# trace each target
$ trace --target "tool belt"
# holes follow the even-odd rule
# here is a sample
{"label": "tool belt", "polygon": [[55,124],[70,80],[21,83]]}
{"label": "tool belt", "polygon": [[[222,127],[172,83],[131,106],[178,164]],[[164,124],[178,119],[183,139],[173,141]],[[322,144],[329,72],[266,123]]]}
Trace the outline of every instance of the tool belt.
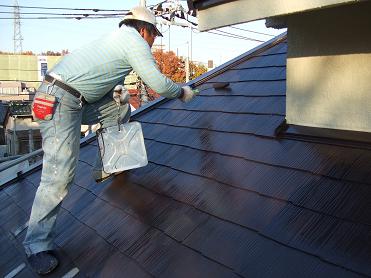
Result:
{"label": "tool belt", "polygon": [[83,104],[87,103],[86,102],[85,98],[82,96],[80,92],[70,86],[59,80],[47,74],[44,79],[45,81],[54,85],[62,89],[79,99],[80,99]]}

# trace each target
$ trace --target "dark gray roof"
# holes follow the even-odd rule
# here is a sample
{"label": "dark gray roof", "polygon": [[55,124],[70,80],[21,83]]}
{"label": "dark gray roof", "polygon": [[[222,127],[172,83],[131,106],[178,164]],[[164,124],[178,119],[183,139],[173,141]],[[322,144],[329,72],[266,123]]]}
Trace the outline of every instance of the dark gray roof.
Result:
{"label": "dark gray roof", "polygon": [[13,116],[30,116],[32,115],[31,108],[31,101],[11,101],[9,104],[10,115]]}
{"label": "dark gray roof", "polygon": [[8,109],[9,105],[6,103],[0,102],[0,125],[3,125],[9,108]]}
{"label": "dark gray roof", "polygon": [[[148,109],[137,113],[133,119],[142,123],[149,160],[149,166],[126,172],[101,184],[96,184],[90,175],[97,146],[94,141],[82,147],[75,182],[63,204],[57,227],[57,243],[63,264],[52,277],[59,277],[75,267],[79,268],[81,276],[118,277],[356,277],[371,276],[371,152],[369,148],[345,146],[335,144],[276,137],[275,130],[285,119],[286,41],[283,37],[250,52],[195,82],[201,92],[200,96],[188,104],[183,104],[179,100],[159,101]],[[40,169],[0,191],[0,249],[3,254],[0,259],[0,274],[5,275],[25,261],[20,244],[24,236],[24,231],[15,237],[14,231],[27,221],[33,197],[41,175]],[[212,84],[223,81],[230,83],[228,87],[216,90]],[[31,277],[30,271],[27,265],[19,276]]]}

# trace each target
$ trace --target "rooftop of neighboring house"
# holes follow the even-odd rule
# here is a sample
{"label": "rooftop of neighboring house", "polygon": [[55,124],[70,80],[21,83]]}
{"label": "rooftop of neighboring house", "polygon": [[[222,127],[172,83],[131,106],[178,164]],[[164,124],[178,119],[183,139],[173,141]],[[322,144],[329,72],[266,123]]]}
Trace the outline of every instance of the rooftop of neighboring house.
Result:
{"label": "rooftop of neighboring house", "polygon": [[8,103],[6,103],[0,102],[0,125],[2,125],[3,127],[5,119],[8,112],[9,107]]}
{"label": "rooftop of neighboring house", "polygon": [[31,108],[31,102],[29,101],[13,101],[9,103],[9,112],[11,116],[30,116],[32,115]]}

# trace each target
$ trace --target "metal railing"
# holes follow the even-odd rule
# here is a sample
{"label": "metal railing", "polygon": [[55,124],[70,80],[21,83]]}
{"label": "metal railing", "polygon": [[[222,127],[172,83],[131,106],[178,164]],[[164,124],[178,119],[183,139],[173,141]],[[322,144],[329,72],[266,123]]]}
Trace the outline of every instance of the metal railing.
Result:
{"label": "metal railing", "polygon": [[[32,171],[34,169],[42,166],[42,161],[43,151],[44,150],[40,149],[28,154],[23,155],[20,157],[10,161],[0,164],[0,188],[10,182],[18,178],[22,175]],[[92,141],[95,137],[95,132],[85,137],[80,140],[80,146],[86,145]]]}

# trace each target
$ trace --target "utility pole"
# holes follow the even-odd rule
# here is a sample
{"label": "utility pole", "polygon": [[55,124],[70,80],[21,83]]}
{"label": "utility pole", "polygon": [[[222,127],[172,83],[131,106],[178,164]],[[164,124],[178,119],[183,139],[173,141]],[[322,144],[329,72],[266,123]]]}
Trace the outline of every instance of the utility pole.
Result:
{"label": "utility pole", "polygon": [[187,55],[185,63],[185,67],[186,83],[190,82],[189,81],[190,72],[189,61],[189,42],[187,42]]}
{"label": "utility pole", "polygon": [[170,41],[171,37],[170,38],[171,34],[171,28],[170,30],[171,25],[169,25],[169,30],[168,28],[169,34],[169,51],[168,49],[169,53],[171,51],[170,47],[171,39]]}
{"label": "utility pole", "polygon": [[22,53],[23,49],[22,48],[22,40],[23,40],[21,32],[20,12],[20,9],[17,0],[14,0],[14,33],[13,37],[14,43],[14,53]]}
{"label": "utility pole", "polygon": [[193,31],[192,30],[192,26],[190,26],[190,60],[192,63],[192,58],[193,60],[192,55],[192,46],[193,48],[192,41],[192,35]]}

